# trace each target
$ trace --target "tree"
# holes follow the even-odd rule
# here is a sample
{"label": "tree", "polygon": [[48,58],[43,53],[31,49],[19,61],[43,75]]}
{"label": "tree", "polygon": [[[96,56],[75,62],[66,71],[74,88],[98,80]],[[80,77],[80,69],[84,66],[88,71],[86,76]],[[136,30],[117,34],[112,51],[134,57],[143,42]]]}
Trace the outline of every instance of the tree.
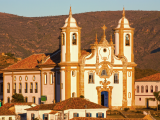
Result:
{"label": "tree", "polygon": [[158,101],[160,101],[160,91],[156,92],[153,92],[153,96],[154,95],[157,102],[157,113],[158,111]]}
{"label": "tree", "polygon": [[15,93],[12,97],[11,103],[12,101],[12,103],[17,102],[25,102],[24,99],[23,95],[21,94],[19,94]]}

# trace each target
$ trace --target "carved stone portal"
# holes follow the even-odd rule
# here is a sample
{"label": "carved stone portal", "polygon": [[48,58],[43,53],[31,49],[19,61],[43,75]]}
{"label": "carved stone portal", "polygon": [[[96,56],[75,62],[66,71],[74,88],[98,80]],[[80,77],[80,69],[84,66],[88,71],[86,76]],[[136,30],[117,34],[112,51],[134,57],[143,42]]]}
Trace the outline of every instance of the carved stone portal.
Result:
{"label": "carved stone portal", "polygon": [[112,91],[113,87],[112,86],[108,86],[109,83],[110,85],[110,81],[107,81],[106,78],[103,82],[101,81],[100,80],[100,84],[104,85],[101,87],[102,86],[98,86],[96,87],[98,96],[98,104],[101,105],[101,92],[103,91],[107,91],[108,93],[108,97],[109,101],[108,99],[109,109],[112,109],[111,104],[112,95]]}

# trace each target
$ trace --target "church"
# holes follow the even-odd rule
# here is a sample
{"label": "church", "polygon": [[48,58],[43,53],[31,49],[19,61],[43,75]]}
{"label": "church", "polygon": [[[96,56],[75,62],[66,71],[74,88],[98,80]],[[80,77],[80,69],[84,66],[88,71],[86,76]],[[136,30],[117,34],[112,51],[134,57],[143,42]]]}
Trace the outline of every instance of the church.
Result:
{"label": "church", "polygon": [[70,7],[69,16],[65,21],[64,27],[61,27],[61,42],[60,48],[56,51],[50,54],[34,54],[4,69],[3,70],[3,104],[11,102],[12,96],[16,93],[23,94],[26,102],[33,102],[37,104],[42,104],[41,98],[46,95],[46,100],[42,103],[47,104],[62,101],[68,99],[72,97],[78,97],[83,96],[90,101],[107,107],[110,109],[119,109],[127,107],[131,109],[135,109],[135,90],[134,86],[135,82],[135,69],[136,65],[134,61],[134,28],[129,27],[129,21],[125,17],[125,11],[123,7],[122,17],[119,21],[117,27],[113,29],[115,37],[115,44],[113,44],[112,37],[111,35],[109,43],[106,39],[105,30],[108,28],[104,25],[102,28],[103,35],[101,39],[99,43],[96,34],[95,43],[90,45],[91,53],[81,49],[81,27],[78,26],[76,20],[72,16],[72,12]]}

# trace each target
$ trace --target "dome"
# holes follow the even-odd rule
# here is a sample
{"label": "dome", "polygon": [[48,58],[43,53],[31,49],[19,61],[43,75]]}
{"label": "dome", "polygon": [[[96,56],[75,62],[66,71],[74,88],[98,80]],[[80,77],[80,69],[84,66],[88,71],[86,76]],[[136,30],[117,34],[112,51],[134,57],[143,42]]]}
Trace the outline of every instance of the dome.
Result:
{"label": "dome", "polygon": [[124,17],[123,17],[119,20],[117,28],[120,28],[122,24],[123,26],[124,24],[123,28],[130,28],[128,19],[127,19]]}
{"label": "dome", "polygon": [[[71,11],[71,7],[70,7],[69,17],[65,20],[65,23],[63,27],[67,27],[68,26],[68,24],[71,24],[69,25],[70,27],[78,27],[75,18],[72,17],[72,11]],[[68,20],[70,20],[69,22]],[[70,18],[70,19],[69,19]]]}
{"label": "dome", "polygon": [[117,28],[121,28],[119,27],[126,28],[132,28],[129,26],[129,22],[128,19],[125,18],[125,12],[123,7],[123,9],[122,18],[119,20]]}

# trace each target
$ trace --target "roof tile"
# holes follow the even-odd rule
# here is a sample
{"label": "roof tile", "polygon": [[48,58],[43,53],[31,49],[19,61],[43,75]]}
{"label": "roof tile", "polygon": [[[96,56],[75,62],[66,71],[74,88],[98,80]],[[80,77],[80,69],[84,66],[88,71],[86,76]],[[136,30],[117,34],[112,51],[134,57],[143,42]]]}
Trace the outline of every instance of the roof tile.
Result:
{"label": "roof tile", "polygon": [[140,81],[160,81],[160,73],[158,73],[145,77],[138,79],[135,80],[135,82]]}

